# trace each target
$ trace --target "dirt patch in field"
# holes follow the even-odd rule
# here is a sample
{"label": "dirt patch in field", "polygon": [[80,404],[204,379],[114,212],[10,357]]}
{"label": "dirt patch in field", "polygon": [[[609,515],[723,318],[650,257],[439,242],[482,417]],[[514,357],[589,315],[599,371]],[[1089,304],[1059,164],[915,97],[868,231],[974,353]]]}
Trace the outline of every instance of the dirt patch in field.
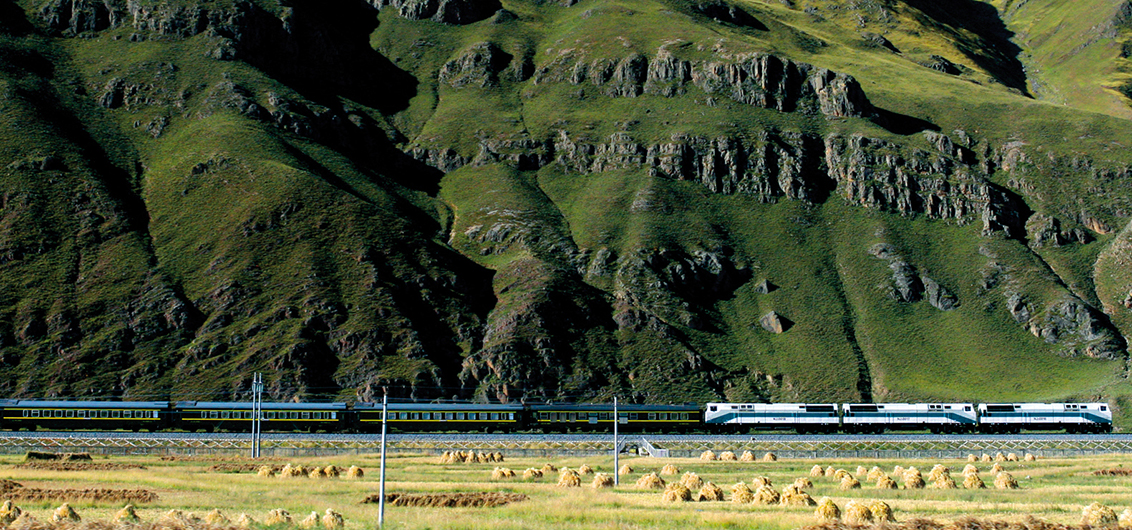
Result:
{"label": "dirt patch in field", "polygon": [[257,466],[263,463],[282,461],[278,458],[265,458],[253,459],[246,457],[239,456],[199,455],[166,455],[159,457],[159,461],[174,462],[194,462],[217,463],[231,462],[242,463],[255,463]]}
{"label": "dirt patch in field", "polygon": [[117,523],[106,521],[89,521],[85,520],[80,523],[75,523],[68,521],[56,522],[33,519],[11,524],[9,530],[247,530],[236,526],[216,526],[203,521],[171,521],[165,520],[153,522],[131,523]]}
{"label": "dirt patch in field", "polygon": [[1094,471],[1093,470],[1092,475],[1099,476],[1132,476],[1132,469],[1118,468],[1113,468],[1111,469],[1105,469]]}
{"label": "dirt patch in field", "polygon": [[93,459],[89,453],[54,453],[46,452],[30,451],[25,454],[25,461],[65,461],[69,462],[76,461],[92,461]]}
{"label": "dirt patch in field", "polygon": [[[395,506],[420,507],[495,507],[527,500],[528,496],[523,494],[490,492],[472,493],[417,494],[386,494],[386,502]],[[370,495],[362,503],[379,503],[380,495]]]}
{"label": "dirt patch in field", "polygon": [[256,473],[262,467],[267,466],[272,468],[275,473],[281,472],[284,466],[259,463],[227,463],[223,464],[218,464],[211,466],[208,470],[209,472],[224,473]]}
{"label": "dirt patch in field", "polygon": [[5,480],[0,480],[0,494],[5,500],[34,502],[47,501],[86,501],[116,503],[147,503],[156,501],[158,497],[156,493],[142,489],[119,490],[113,489],[49,489],[27,488],[16,482]]}
{"label": "dirt patch in field", "polygon": [[14,468],[25,469],[60,471],[108,471],[134,469],[146,469],[146,467],[138,464],[102,463],[68,462],[27,462],[29,463],[20,464],[13,466]]}
{"label": "dirt patch in field", "polygon": [[[887,530],[1092,530],[1105,527],[1094,527],[1087,525],[1068,525],[1041,520],[1031,517],[1021,521],[1005,521],[967,517],[951,522],[943,522],[926,519],[914,519],[893,523],[884,523],[883,528]],[[816,525],[806,526],[800,530],[859,530],[880,528],[871,524],[860,525],[838,521],[834,521]]]}

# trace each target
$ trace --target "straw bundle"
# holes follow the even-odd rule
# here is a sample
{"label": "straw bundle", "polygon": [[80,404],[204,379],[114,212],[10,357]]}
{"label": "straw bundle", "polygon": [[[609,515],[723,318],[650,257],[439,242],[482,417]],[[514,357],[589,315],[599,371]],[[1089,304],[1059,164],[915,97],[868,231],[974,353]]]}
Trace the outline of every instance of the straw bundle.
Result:
{"label": "straw bundle", "polygon": [[159,522],[168,525],[183,525],[188,519],[181,510],[171,509],[159,518]]}
{"label": "straw bundle", "polygon": [[481,463],[489,463],[494,461],[494,457],[492,453],[487,453],[479,452],[478,456]]}
{"label": "straw bundle", "polygon": [[581,487],[581,480],[580,476],[575,470],[563,469],[563,471],[560,475],[557,485],[561,487]]}
{"label": "straw bundle", "polygon": [[683,485],[679,483],[674,483],[667,486],[662,496],[662,500],[666,502],[687,502],[691,500],[691,491]]}
{"label": "straw bundle", "polygon": [[1084,507],[1082,514],[1082,524],[1096,527],[1117,525],[1118,521],[1118,516],[1112,508],[1111,508],[1095,502]]}
{"label": "straw bundle", "polygon": [[336,530],[344,527],[344,518],[340,513],[328,508],[322,518],[323,527],[329,530]]}
{"label": "straw bundle", "polygon": [[744,451],[742,455],[740,456],[739,460],[745,462],[753,462],[755,459],[754,454],[750,451]]}
{"label": "straw bundle", "polygon": [[724,501],[724,494],[722,489],[718,486],[710,482],[706,482],[700,489],[698,495],[698,500],[702,502],[711,501]]}
{"label": "straw bundle", "polygon": [[273,466],[260,466],[257,471],[257,475],[261,477],[275,477],[275,472]]}
{"label": "straw bundle", "polygon": [[481,459],[477,453],[473,451],[470,451],[465,454],[464,463],[481,463]]}
{"label": "straw bundle", "polygon": [[212,526],[226,526],[230,524],[230,520],[218,509],[214,509],[205,515],[204,521]]}
{"label": "straw bundle", "polygon": [[269,512],[265,520],[265,525],[269,526],[282,525],[289,525],[292,521],[290,514],[286,510],[280,509],[276,509]]}
{"label": "straw bundle", "polygon": [[824,477],[824,471],[821,465],[814,465],[811,469],[809,476],[814,477]]}
{"label": "straw bundle", "polygon": [[966,474],[964,480],[963,485],[965,489],[985,489],[985,485],[978,473],[973,473],[969,474]]}
{"label": "straw bundle", "polygon": [[851,477],[853,476],[843,469],[839,469],[834,472],[833,479],[840,481],[844,480],[847,477]]}
{"label": "straw bundle", "polygon": [[318,512],[312,511],[309,515],[298,523],[301,528],[305,528],[310,529],[318,527],[320,523],[320,517]]}
{"label": "straw bundle", "polygon": [[636,486],[641,489],[664,489],[666,485],[665,481],[655,473],[649,473],[639,478],[636,483]]}
{"label": "straw bundle", "polygon": [[929,485],[929,489],[956,489],[956,484],[954,480],[948,475],[943,475],[940,479],[933,482]]}
{"label": "straw bundle", "polygon": [[550,463],[546,463],[541,469],[544,474],[554,473],[558,472],[558,468]]}
{"label": "straw bundle", "polygon": [[833,477],[837,470],[832,466],[830,466],[826,468],[824,472],[824,476],[829,477]]}
{"label": "straw bundle", "polygon": [[631,474],[635,471],[628,464],[624,464],[618,471],[618,475],[626,475]]}
{"label": "straw bundle", "polygon": [[899,489],[897,482],[887,475],[884,475],[876,481],[876,489]]}
{"label": "straw bundle", "polygon": [[582,464],[578,469],[578,474],[584,476],[593,475],[595,472],[592,467],[586,464]]}
{"label": "straw bundle", "polygon": [[996,489],[1016,489],[1019,487],[1017,482],[1010,473],[1002,472],[996,475],[995,482]]}
{"label": "straw bundle", "polygon": [[992,457],[991,457],[985,453],[981,455],[980,460],[982,462],[988,463],[993,461]]}
{"label": "straw bundle", "polygon": [[904,472],[904,485],[905,489],[919,489],[924,488],[925,484],[921,473],[913,467]]}
{"label": "straw bundle", "polygon": [[681,478],[679,482],[690,490],[697,490],[703,487],[704,482],[695,472],[686,472]]}
{"label": "straw bundle", "polygon": [[879,467],[875,466],[869,470],[866,476],[868,481],[872,482],[876,482],[882,477],[887,475]]}
{"label": "straw bundle", "polygon": [[780,494],[774,489],[764,485],[765,486],[760,486],[755,490],[754,495],[753,504],[770,505],[778,504],[780,500]]}
{"label": "straw bundle", "polygon": [[681,470],[674,465],[670,464],[666,464],[660,471],[660,475],[679,475]]}
{"label": "straw bundle", "polygon": [[292,468],[292,475],[290,476],[297,477],[305,476],[308,474],[308,470],[307,470],[300,465],[297,465]]}
{"label": "straw bundle", "polygon": [[526,480],[538,479],[543,477],[543,473],[541,469],[537,468],[527,468],[523,473],[522,477]]}
{"label": "straw bundle", "polygon": [[1024,457],[1024,461],[1029,462],[1035,461],[1038,459],[1035,455],[1027,453]]}
{"label": "straw bundle", "polygon": [[950,469],[943,465],[937,464],[932,469],[929,473],[928,478],[929,481],[936,482],[940,480],[945,476],[950,477]]}
{"label": "straw bundle", "polygon": [[699,459],[703,461],[713,461],[717,459],[716,455],[712,450],[707,450],[700,454]]}
{"label": "straw bundle", "polygon": [[1121,528],[1132,528],[1132,510],[1126,509],[1120,513],[1118,517],[1118,526]]}
{"label": "straw bundle", "polygon": [[833,521],[840,519],[841,512],[838,506],[829,498],[825,496],[818,504],[815,514],[819,520],[824,522]]}
{"label": "straw bundle", "polygon": [[756,488],[762,486],[773,487],[772,481],[769,477],[761,476],[759,477],[754,477],[752,481],[752,487]]}
{"label": "straw bundle", "polygon": [[771,452],[768,452],[763,455],[762,460],[764,462],[776,462],[777,460],[777,455]]}
{"label": "straw bundle", "polygon": [[347,472],[347,478],[364,478],[364,473],[363,469],[357,466],[351,466]]}
{"label": "straw bundle", "polygon": [[312,467],[308,472],[308,476],[313,479],[319,479],[327,477],[323,469],[318,467]]}
{"label": "straw bundle", "polygon": [[978,461],[978,457],[977,456],[973,454],[969,454],[967,457],[967,462],[973,463]]}
{"label": "straw bundle", "polygon": [[252,517],[245,513],[241,513],[237,518],[235,523],[237,527],[247,529],[252,527],[255,525],[255,521]]}
{"label": "straw bundle", "polygon": [[964,476],[972,474],[977,474],[980,472],[976,466],[969,464],[967,464],[964,468],[962,472]]}
{"label": "straw bundle", "polygon": [[454,463],[454,456],[452,451],[445,451],[438,460],[438,463],[443,465],[448,464]]}
{"label": "straw bundle", "polygon": [[848,475],[843,477],[839,486],[839,489],[843,490],[860,489],[861,485],[859,481],[854,477]]}
{"label": "straw bundle", "polygon": [[20,517],[22,511],[19,507],[14,505],[11,500],[6,500],[0,507],[0,528],[5,528],[8,524],[13,522]]}
{"label": "straw bundle", "polygon": [[495,462],[500,463],[504,462],[504,456],[500,451],[499,453],[498,451],[493,453],[494,458]]}
{"label": "straw bundle", "polygon": [[605,473],[597,473],[592,481],[591,486],[594,489],[601,489],[612,488],[614,485],[614,477]]}
{"label": "straw bundle", "polygon": [[859,465],[856,469],[856,472],[853,474],[858,477],[867,476],[868,472],[868,469],[863,466]]}
{"label": "straw bundle", "polygon": [[1004,462],[1006,461],[1006,457],[1001,452],[997,452],[994,458],[995,463],[996,462]]}
{"label": "straw bundle", "polygon": [[516,474],[514,471],[504,467],[496,467],[493,471],[491,476],[492,480],[501,480],[514,477]]}
{"label": "straw bundle", "polygon": [[873,522],[873,515],[868,505],[852,500],[845,504],[844,518],[845,522],[853,524],[867,524]]}
{"label": "straw bundle", "polygon": [[739,504],[746,504],[754,501],[754,492],[744,483],[740,482],[732,486],[731,490],[732,492],[732,502]]}
{"label": "straw bundle", "polygon": [[725,451],[719,454],[719,461],[736,461],[737,459],[736,455],[730,451]]}
{"label": "straw bundle", "polygon": [[52,513],[52,522],[62,522],[66,521],[75,522],[81,522],[81,518],[77,512],[67,503],[63,503]]}
{"label": "straw bundle", "polygon": [[341,473],[340,469],[333,465],[328,465],[323,470],[323,472],[327,478],[338,478]]}
{"label": "straw bundle", "polygon": [[795,485],[788,485],[784,489],[780,499],[781,506],[813,506],[817,503],[810,496]]}
{"label": "straw bundle", "polygon": [[799,477],[794,480],[793,485],[799,490],[813,487],[813,483],[809,478],[803,477]]}
{"label": "straw bundle", "polygon": [[878,523],[895,522],[895,519],[891,508],[887,503],[878,500],[873,502],[870,506],[870,510],[872,514],[874,521]]}
{"label": "straw bundle", "polygon": [[901,465],[896,465],[893,469],[891,476],[896,477],[903,477],[906,470]]}
{"label": "straw bundle", "polygon": [[1003,472],[1004,470],[1003,466],[997,463],[996,463],[992,466],[991,471],[991,473],[997,474]]}
{"label": "straw bundle", "polygon": [[1006,459],[1006,460],[1011,462],[1015,462],[1019,461],[1019,458],[1016,453],[1011,452],[1007,454]]}

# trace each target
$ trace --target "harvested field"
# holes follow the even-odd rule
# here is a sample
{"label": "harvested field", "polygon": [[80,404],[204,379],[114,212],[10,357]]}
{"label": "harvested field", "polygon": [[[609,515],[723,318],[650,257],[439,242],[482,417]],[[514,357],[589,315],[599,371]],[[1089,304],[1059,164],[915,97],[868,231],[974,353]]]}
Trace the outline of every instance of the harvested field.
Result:
{"label": "harvested field", "polygon": [[126,503],[150,503],[158,500],[158,495],[151,491],[143,489],[100,489],[96,488],[88,489],[53,489],[18,488],[3,491],[4,498],[14,501],[29,502],[69,501],[84,501],[119,504]]}
{"label": "harvested field", "polygon": [[57,453],[30,451],[25,454],[25,461],[92,461],[93,459],[89,453]]}
{"label": "harvested field", "polygon": [[[386,494],[386,502],[394,506],[417,507],[497,507],[516,502],[526,501],[529,497],[523,494],[490,492],[472,493],[413,494]],[[365,499],[363,503],[375,504],[381,499],[378,495],[372,495]]]}
{"label": "harvested field", "polygon": [[1113,468],[1111,469],[1105,469],[1093,471],[1091,474],[1095,476],[1132,476],[1132,468]]}
{"label": "harvested field", "polygon": [[11,467],[18,469],[28,469],[54,471],[110,471],[136,469],[144,470],[147,467],[136,464],[104,463],[90,463],[78,461],[34,461],[16,465]]}
{"label": "harvested field", "polygon": [[270,467],[276,475],[281,472],[284,466],[280,465],[267,465],[256,463],[223,463],[213,465],[208,468],[208,472],[219,473],[258,473],[261,467]]}
{"label": "harvested field", "polygon": [[[885,530],[1094,530],[1101,527],[1084,524],[1080,525],[1062,524],[1031,517],[1018,521],[1014,520],[988,519],[966,517],[953,521],[940,521],[920,518],[897,522],[889,522],[884,525]],[[805,526],[800,530],[860,530],[862,526],[840,521],[831,520],[820,524]]]}

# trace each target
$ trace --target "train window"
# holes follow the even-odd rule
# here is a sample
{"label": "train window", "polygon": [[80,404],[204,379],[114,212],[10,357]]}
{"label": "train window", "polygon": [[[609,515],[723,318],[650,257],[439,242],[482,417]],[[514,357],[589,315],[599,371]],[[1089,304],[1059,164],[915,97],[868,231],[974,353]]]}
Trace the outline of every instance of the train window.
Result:
{"label": "train window", "polygon": [[971,411],[971,407],[969,406],[965,406],[964,409],[966,411]]}
{"label": "train window", "polygon": [[459,420],[465,420],[466,418],[466,414],[464,413],[457,413],[456,415],[456,419]]}
{"label": "train window", "polygon": [[232,414],[228,411],[222,411],[221,414],[221,418],[224,419],[230,419],[231,415]]}
{"label": "train window", "polygon": [[273,411],[267,411],[266,414],[267,419],[271,420],[275,419],[275,417],[276,413]]}
{"label": "train window", "polygon": [[414,412],[413,414],[412,412],[412,419],[415,420],[419,420],[420,418],[420,413],[418,413]]}
{"label": "train window", "polygon": [[245,411],[243,415],[245,419],[252,419],[252,417],[253,413],[250,411]]}
{"label": "train window", "polygon": [[113,418],[121,418],[121,411],[117,410],[113,411]]}
{"label": "train window", "polygon": [[303,418],[305,420],[310,419],[310,413],[306,411],[302,412],[302,420]]}
{"label": "train window", "polygon": [[618,415],[619,419],[622,419],[627,420],[629,417],[629,413],[621,412],[619,412]]}
{"label": "train window", "polygon": [[131,411],[123,411],[123,417],[126,418],[132,418],[133,416],[133,412]]}
{"label": "train window", "polygon": [[543,412],[539,412],[538,416],[540,420],[549,420],[549,413]]}
{"label": "train window", "polygon": [[508,413],[507,419],[513,421],[515,420],[515,413],[511,412],[513,413]]}
{"label": "train window", "polygon": [[1101,405],[1100,410],[1103,411],[1107,411],[1107,406],[1105,405]]}
{"label": "train window", "polygon": [[26,418],[26,417],[30,417],[30,411],[25,409],[25,410],[22,411],[22,416]]}
{"label": "train window", "polygon": [[31,413],[31,417],[36,418],[40,417],[40,411],[38,410],[32,410]]}
{"label": "train window", "polygon": [[79,410],[77,411],[76,412],[76,416],[80,418],[86,418],[87,414],[87,410]]}
{"label": "train window", "polygon": [[423,419],[426,420],[431,420],[432,418],[432,413],[431,413],[425,412],[427,413],[423,413]]}
{"label": "train window", "polygon": [[690,417],[690,414],[688,413],[681,413],[681,420],[685,421],[689,421]]}
{"label": "train window", "polygon": [[67,410],[66,413],[66,417],[69,418],[73,418],[74,416],[74,410]]}
{"label": "train window", "polygon": [[669,418],[669,414],[667,413],[660,413],[659,415],[659,419],[663,421],[667,421]]}
{"label": "train window", "polygon": [[739,407],[735,405],[733,405],[730,408],[733,410],[735,410]]}
{"label": "train window", "polygon": [[710,411],[715,412],[717,411],[717,406],[713,405],[709,407]]}
{"label": "train window", "polygon": [[499,414],[497,413],[490,413],[490,420],[495,421],[499,420]]}
{"label": "train window", "polygon": [[648,420],[652,421],[655,420],[656,420],[656,413],[648,413]]}

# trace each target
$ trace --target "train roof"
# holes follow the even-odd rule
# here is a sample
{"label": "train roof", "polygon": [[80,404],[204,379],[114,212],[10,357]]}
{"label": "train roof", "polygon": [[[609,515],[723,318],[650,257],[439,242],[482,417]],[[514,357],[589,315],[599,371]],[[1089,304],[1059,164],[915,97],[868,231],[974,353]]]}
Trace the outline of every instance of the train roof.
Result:
{"label": "train roof", "polygon": [[72,401],[50,400],[0,400],[0,407],[21,408],[87,409],[94,408],[116,409],[153,408],[168,408],[170,402],[166,401]]}
{"label": "train roof", "polygon": [[[701,410],[698,404],[673,405],[669,404],[618,404],[618,412],[697,412]],[[566,411],[571,412],[584,411],[612,412],[614,408],[611,403],[593,404],[579,404],[575,403],[561,404],[545,403],[547,404],[532,404],[528,407],[533,411]]]}
{"label": "train roof", "polygon": [[[388,403],[388,410],[393,411],[482,411],[515,412],[523,410],[523,404],[477,404],[472,403],[464,404],[442,403]],[[354,404],[353,410],[381,410],[381,403],[358,402]]]}
{"label": "train roof", "polygon": [[[262,402],[260,405],[263,410],[345,410],[347,407],[346,403],[303,403],[281,402]],[[250,410],[254,407],[252,402],[200,402],[186,401],[176,403],[177,409],[192,410],[198,409],[233,410]]]}

